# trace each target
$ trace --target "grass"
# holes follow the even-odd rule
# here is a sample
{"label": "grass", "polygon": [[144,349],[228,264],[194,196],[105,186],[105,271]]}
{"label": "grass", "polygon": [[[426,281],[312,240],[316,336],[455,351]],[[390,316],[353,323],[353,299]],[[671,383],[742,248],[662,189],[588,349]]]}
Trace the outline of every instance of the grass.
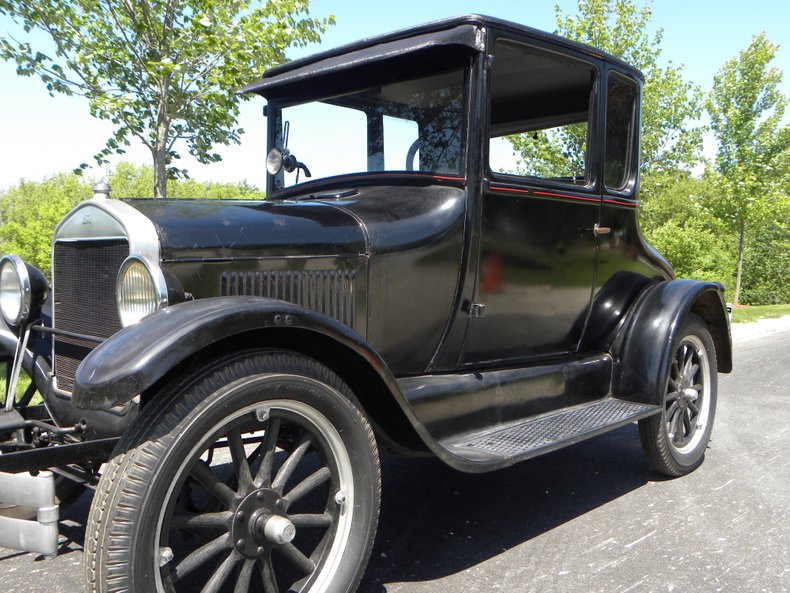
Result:
{"label": "grass", "polygon": [[790,304],[784,304],[780,305],[746,306],[738,307],[733,309],[732,320],[733,323],[749,323],[754,322],[760,319],[769,318],[778,318],[786,315],[790,315]]}
{"label": "grass", "polygon": [[[6,386],[6,379],[5,364],[11,365],[10,363],[0,364],[0,405],[4,406],[5,402]],[[30,384],[31,380],[23,370],[20,375],[16,390],[17,398],[21,397]],[[31,401],[31,405],[35,405],[44,401],[38,391],[33,397]]]}

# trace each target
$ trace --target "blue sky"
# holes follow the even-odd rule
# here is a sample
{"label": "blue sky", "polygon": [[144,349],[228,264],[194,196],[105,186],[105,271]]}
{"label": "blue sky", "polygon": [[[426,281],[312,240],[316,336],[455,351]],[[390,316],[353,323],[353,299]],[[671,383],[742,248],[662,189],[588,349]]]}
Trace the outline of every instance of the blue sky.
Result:
{"label": "blue sky", "polygon": [[[36,179],[71,169],[83,162],[90,162],[112,131],[112,125],[90,118],[86,101],[75,97],[49,97],[42,83],[34,78],[18,78],[13,64],[0,61],[0,86],[3,90],[0,117],[0,188],[6,188],[23,178]],[[753,35],[764,31],[772,42],[781,44],[775,64],[785,72],[783,93],[790,94],[790,3],[785,0],[653,0],[653,27],[664,29],[663,60],[684,65],[685,76],[708,91],[717,68],[748,45]],[[313,0],[311,14],[318,17],[334,14],[338,23],[325,34],[321,45],[295,49],[288,54],[292,58],[353,41],[359,38],[408,27],[431,20],[465,13],[479,13],[503,18],[549,31],[555,28],[554,1],[454,0],[399,0],[395,2],[336,0]],[[241,124],[247,132],[242,139],[242,145],[219,149],[225,160],[214,165],[202,166],[185,158],[181,162],[197,180],[248,181],[263,187],[265,150],[263,139],[264,121],[261,115],[262,101],[251,101],[242,106]],[[134,145],[122,159],[147,164],[151,157],[144,148]],[[575,12],[576,1],[560,0],[559,4],[565,13]],[[107,172],[94,166],[87,174],[99,178]],[[0,31],[9,30],[9,22],[0,17]],[[261,73],[250,73],[251,81]]]}

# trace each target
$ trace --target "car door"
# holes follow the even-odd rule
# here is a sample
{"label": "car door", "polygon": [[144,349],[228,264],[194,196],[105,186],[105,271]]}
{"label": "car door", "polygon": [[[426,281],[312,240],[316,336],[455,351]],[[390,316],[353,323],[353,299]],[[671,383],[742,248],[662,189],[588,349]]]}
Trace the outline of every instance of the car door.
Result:
{"label": "car door", "polygon": [[490,107],[488,158],[479,211],[479,258],[473,303],[469,305],[470,317],[460,361],[462,365],[506,364],[521,360],[556,357],[575,351],[579,342],[590,303],[596,260],[596,224],[599,220],[601,199],[596,178],[597,167],[594,159],[596,96],[598,69],[594,63],[549,51],[506,37],[495,41]]}

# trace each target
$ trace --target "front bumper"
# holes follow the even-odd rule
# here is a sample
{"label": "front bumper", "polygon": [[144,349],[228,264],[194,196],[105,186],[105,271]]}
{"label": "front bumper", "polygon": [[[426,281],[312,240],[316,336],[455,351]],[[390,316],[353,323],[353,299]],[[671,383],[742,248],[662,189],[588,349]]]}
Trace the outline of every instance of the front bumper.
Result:
{"label": "front bumper", "polygon": [[54,478],[52,472],[42,471],[35,476],[28,474],[12,474],[0,472],[0,500],[5,505],[15,505],[19,507],[36,509],[36,521],[3,516],[3,509],[0,509],[0,547],[22,550],[52,556],[57,555],[59,509],[55,496]]}

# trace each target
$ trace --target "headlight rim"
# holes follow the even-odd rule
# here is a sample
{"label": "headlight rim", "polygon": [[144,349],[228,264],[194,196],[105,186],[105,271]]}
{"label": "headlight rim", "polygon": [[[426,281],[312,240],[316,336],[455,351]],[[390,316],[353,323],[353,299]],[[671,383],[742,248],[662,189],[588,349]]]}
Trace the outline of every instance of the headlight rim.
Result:
{"label": "headlight rim", "polygon": [[287,152],[277,147],[273,147],[266,156],[266,168],[268,173],[273,176],[278,174],[283,167],[283,162]]}
{"label": "headlight rim", "polygon": [[[2,278],[2,272],[6,265],[11,265],[17,278],[20,291],[20,299],[19,311],[13,320],[10,319],[0,299],[0,313],[7,324],[16,327],[20,325],[29,318],[31,312],[32,302],[32,285],[27,266],[22,258],[13,254],[7,254],[0,258],[0,278]],[[2,286],[0,286],[0,294],[2,294]]]}
{"label": "headlight rim", "polygon": [[[148,315],[163,309],[169,305],[169,292],[167,282],[164,273],[158,263],[153,262],[151,258],[142,254],[132,254],[123,261],[119,269],[116,281],[116,306],[122,326],[125,328],[135,325]],[[135,263],[143,265],[151,281],[153,287],[156,293],[155,297],[156,301],[152,311],[136,318],[137,319],[129,320],[131,313],[122,311],[121,304],[122,288],[126,273],[129,267]]]}

